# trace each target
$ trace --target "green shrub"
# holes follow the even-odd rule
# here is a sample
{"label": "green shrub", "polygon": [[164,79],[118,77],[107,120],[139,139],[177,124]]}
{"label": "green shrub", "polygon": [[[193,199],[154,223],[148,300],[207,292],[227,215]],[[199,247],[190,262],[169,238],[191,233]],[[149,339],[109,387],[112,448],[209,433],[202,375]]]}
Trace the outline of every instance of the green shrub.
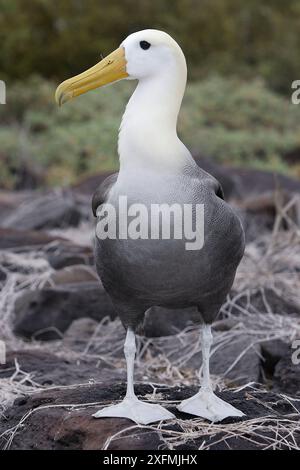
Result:
{"label": "green shrub", "polygon": [[172,35],[181,44],[188,61],[190,77],[197,80],[202,79],[214,73],[230,76],[239,74],[244,77],[262,76],[272,88],[288,94],[292,81],[300,77],[300,63],[299,59],[300,41],[299,29],[300,13],[299,0],[267,0],[121,0],[29,0],[0,0],[0,40],[1,48],[0,61],[1,79],[7,79],[9,83],[17,78],[22,80],[36,72],[48,79],[56,79],[60,81],[65,77],[75,74],[93,64],[100,54],[105,55],[117,47],[124,38],[131,32],[147,28],[163,29]]}
{"label": "green shrub", "polygon": [[279,171],[292,172],[284,158],[288,152],[300,147],[300,107],[294,105],[289,101],[266,88],[261,80],[245,82],[233,78],[229,79],[213,77],[204,81],[190,84],[185,95],[179,126],[183,139],[188,143],[190,148],[211,156],[220,162],[272,169]]}
{"label": "green shrub", "polygon": [[[0,107],[0,186],[9,188],[14,187],[18,168],[22,164],[37,168],[45,174],[46,184],[57,184],[68,185],[82,177],[99,171],[118,168],[117,143],[118,130],[125,105],[135,85],[131,82],[124,82],[86,94],[60,108],[54,102],[55,85],[38,77],[15,84],[8,89],[7,105]],[[284,158],[287,153],[300,147],[300,108],[267,89],[260,80],[246,82],[233,78],[229,79],[212,77],[203,81],[189,83],[184,100],[178,126],[180,136],[186,145],[194,152],[200,152],[226,164],[245,165],[292,173],[293,169],[289,167]]]}

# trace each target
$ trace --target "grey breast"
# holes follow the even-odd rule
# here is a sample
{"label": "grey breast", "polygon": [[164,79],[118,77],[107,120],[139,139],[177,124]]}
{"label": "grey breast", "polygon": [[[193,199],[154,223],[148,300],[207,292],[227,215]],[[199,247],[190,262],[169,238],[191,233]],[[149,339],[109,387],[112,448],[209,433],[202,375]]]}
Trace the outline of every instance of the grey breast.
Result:
{"label": "grey breast", "polygon": [[[127,194],[128,204],[143,203],[151,211],[151,204],[204,204],[204,246],[198,250],[186,250],[186,239],[177,240],[173,238],[166,240],[141,239],[113,240],[109,239],[101,240],[96,238],[96,262],[98,272],[106,289],[116,304],[145,309],[157,305],[174,308],[197,306],[206,321],[213,321],[232,284],[236,270],[244,251],[244,233],[239,219],[230,206],[224,201],[221,187],[215,179],[201,170],[187,169],[183,174],[164,177],[158,176],[156,180],[148,181],[147,185],[143,182],[136,181],[135,186],[125,184],[115,191],[111,189],[116,185],[117,177],[112,178],[110,187],[106,184],[98,191],[97,204],[109,201],[117,208],[119,194]],[[149,230],[152,225],[149,220]]]}

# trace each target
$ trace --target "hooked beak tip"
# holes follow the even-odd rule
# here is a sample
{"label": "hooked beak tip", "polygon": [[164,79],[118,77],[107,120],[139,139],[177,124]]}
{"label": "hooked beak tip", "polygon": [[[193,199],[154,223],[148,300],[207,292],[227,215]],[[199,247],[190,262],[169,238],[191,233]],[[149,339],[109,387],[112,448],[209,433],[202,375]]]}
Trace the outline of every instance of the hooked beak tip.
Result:
{"label": "hooked beak tip", "polygon": [[55,100],[58,106],[61,107],[63,104],[72,99],[73,95],[73,92],[71,91],[65,91],[60,88],[62,88],[61,85],[57,88],[55,95]]}

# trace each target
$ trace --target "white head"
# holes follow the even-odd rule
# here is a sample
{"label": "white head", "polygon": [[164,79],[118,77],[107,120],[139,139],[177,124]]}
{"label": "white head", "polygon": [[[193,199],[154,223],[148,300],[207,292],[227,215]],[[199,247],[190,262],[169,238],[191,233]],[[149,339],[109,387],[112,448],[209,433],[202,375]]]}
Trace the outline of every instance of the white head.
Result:
{"label": "white head", "polygon": [[181,49],[174,39],[165,32],[156,30],[149,29],[134,33],[129,36],[121,43],[121,47],[124,47],[126,60],[126,71],[131,79],[137,79],[139,80],[152,78],[166,74],[174,73],[178,73],[186,77],[186,65],[185,58]]}
{"label": "white head", "polygon": [[177,118],[186,84],[187,71],[185,57],[179,45],[166,32],[148,29],[131,34],[121,43],[120,47],[100,62],[86,71],[62,83],[56,90],[56,100],[60,105],[73,98],[93,89],[124,79],[137,79],[139,83],[127,106],[123,119],[119,139],[119,152],[121,161],[133,159],[132,155],[139,155],[148,158],[150,154],[160,160],[169,152],[174,154],[188,152],[178,138],[176,132]]}

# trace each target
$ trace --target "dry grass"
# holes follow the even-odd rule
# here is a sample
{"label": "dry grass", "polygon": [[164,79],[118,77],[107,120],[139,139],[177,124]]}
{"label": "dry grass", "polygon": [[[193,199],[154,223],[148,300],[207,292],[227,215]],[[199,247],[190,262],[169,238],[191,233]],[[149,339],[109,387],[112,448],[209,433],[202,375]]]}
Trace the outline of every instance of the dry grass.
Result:
{"label": "dry grass", "polygon": [[[176,429],[165,429],[162,424],[155,426],[143,426],[133,425],[120,431],[114,435],[109,437],[103,446],[103,450],[108,450],[112,442],[121,439],[126,436],[125,438],[139,436],[138,432],[142,429],[151,432],[158,432],[161,440],[161,449],[175,450],[180,446],[181,449],[192,442],[195,444],[200,441],[198,445],[198,450],[208,450],[213,446],[219,446],[223,444],[223,448],[231,449],[235,447],[237,441],[241,441],[237,447],[242,448],[249,445],[253,448],[263,450],[278,450],[283,449],[296,450],[300,450],[299,439],[299,432],[300,430],[298,414],[293,414],[280,418],[265,414],[265,416],[244,421],[228,424],[217,424],[209,423],[201,419],[184,420],[176,419]],[[168,427],[175,423],[169,422]]]}
{"label": "dry grass", "polygon": [[72,242],[77,245],[90,247],[93,242],[95,229],[89,222],[81,222],[78,227],[70,227],[62,229],[53,229],[48,232],[53,236],[56,236],[64,238]]}
{"label": "dry grass", "polygon": [[[171,450],[191,444],[198,445],[198,450],[208,450],[212,446],[221,446],[230,449],[235,447],[239,441],[238,447],[248,446],[265,450],[270,449],[274,450],[287,449],[300,450],[300,413],[295,404],[300,402],[300,399],[295,399],[282,394],[278,394],[278,402],[285,403],[293,411],[281,417],[272,409],[277,402],[267,400],[265,391],[250,384],[232,391],[239,392],[242,388],[247,389],[246,394],[247,400],[253,400],[262,404],[267,411],[263,416],[230,423],[210,423],[200,418],[195,418],[188,420],[179,419],[171,420],[166,424],[161,422],[146,426],[133,424],[108,437],[103,446],[103,450],[108,450],[113,442],[128,437],[134,438],[139,435],[141,431],[151,433],[158,433],[161,441],[160,448]],[[16,434],[24,430],[25,424],[34,414],[47,409],[60,408],[69,412],[103,406],[105,402],[93,402],[89,403],[66,403],[51,405],[42,405],[29,411],[23,415],[17,424],[3,432],[0,437],[5,443],[3,448],[7,450],[11,447]],[[166,404],[159,396],[151,396],[147,401]],[[76,388],[82,385],[75,385],[66,387],[56,387],[56,389]],[[174,401],[169,403],[175,405],[180,402]]]}
{"label": "dry grass", "polygon": [[37,252],[16,253],[5,251],[0,251],[0,263],[2,270],[6,273],[7,277],[3,284],[0,294],[0,322],[1,340],[6,342],[8,348],[13,349],[23,343],[13,333],[14,304],[18,296],[26,289],[35,290],[43,287],[53,271],[49,264],[44,258],[41,253]]}
{"label": "dry grass", "polygon": [[[245,256],[239,268],[234,285],[234,298],[228,298],[222,309],[222,314],[230,326],[224,330],[224,320],[216,321],[212,354],[243,339],[245,346],[223,374],[225,378],[250,349],[263,342],[278,339],[290,344],[296,338],[300,338],[300,317],[296,315],[283,315],[279,312],[274,312],[264,293],[272,291],[285,301],[295,306],[295,312],[300,306],[300,244],[298,228],[290,222],[290,230],[285,232],[279,230],[281,219],[287,217],[286,208],[280,208],[271,238],[263,237],[248,245]],[[278,449],[283,447],[299,449],[296,437],[299,432],[299,413],[295,406],[295,412],[283,417],[270,415],[263,391],[254,390],[266,405],[266,416],[229,424],[210,424],[201,419],[185,420],[176,420],[176,428],[166,429],[161,423],[153,426],[132,426],[109,438],[104,447],[108,449],[112,441],[141,430],[161,433],[164,448],[173,449],[190,441],[201,441],[200,449],[208,449],[212,441],[222,443],[230,448],[233,439],[238,438],[263,449]],[[153,394],[148,398],[155,402],[161,399],[156,386],[189,385],[199,382],[194,369],[190,367],[190,360],[202,350],[197,327],[189,327],[172,337],[158,338],[138,338],[137,369],[140,380],[153,384]],[[27,344],[13,334],[14,301],[23,291],[39,289],[48,281],[53,271],[40,252],[13,253],[0,251],[0,264],[8,275],[2,286],[0,294],[0,324],[1,338],[6,342],[8,350],[25,348]],[[61,341],[49,343],[31,342],[30,348],[43,349],[67,358],[91,358],[117,369],[126,367],[123,354],[124,330],[119,320],[111,321],[104,317],[80,352],[64,345]],[[16,362],[14,372],[10,378],[0,379],[0,414],[5,412],[16,397],[32,393],[45,388],[34,381],[34,377],[22,371]],[[15,426],[1,436],[6,439],[6,448],[10,447],[15,435],[34,412],[53,406],[49,405],[31,411]],[[262,296],[264,308],[260,311],[252,302],[253,295],[258,293]],[[70,409],[96,405],[92,404],[54,405]],[[67,237],[79,239],[79,232],[68,231]],[[219,377],[214,377],[214,383],[221,388],[225,385]],[[294,398],[282,396],[290,405]],[[247,299],[241,304],[240,299]],[[82,242],[88,238],[82,237]]]}
{"label": "dry grass", "polygon": [[[283,208],[278,201],[276,206],[277,210],[277,214],[271,236],[264,236],[247,245],[244,257],[237,271],[234,287],[239,293],[243,293],[249,295],[258,292],[262,292],[266,289],[273,292],[285,301],[294,305],[300,309],[300,237],[300,196],[295,195]],[[283,223],[290,228],[289,230],[283,231],[279,229]],[[296,213],[295,220],[292,220],[289,213],[292,209]],[[271,312],[270,306],[265,302],[266,311]]]}

